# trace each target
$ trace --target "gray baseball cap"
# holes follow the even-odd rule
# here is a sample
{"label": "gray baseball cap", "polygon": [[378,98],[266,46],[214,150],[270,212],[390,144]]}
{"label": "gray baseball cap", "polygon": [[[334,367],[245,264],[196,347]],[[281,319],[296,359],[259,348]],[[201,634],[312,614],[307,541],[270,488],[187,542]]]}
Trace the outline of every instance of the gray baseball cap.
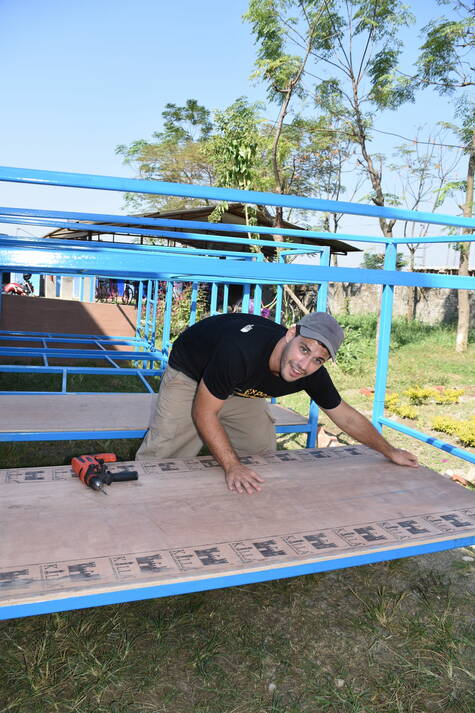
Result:
{"label": "gray baseball cap", "polygon": [[300,335],[304,337],[314,339],[322,343],[328,350],[333,360],[335,360],[337,352],[344,338],[344,331],[335,319],[327,313],[323,312],[313,312],[304,316],[297,324],[300,328]]}

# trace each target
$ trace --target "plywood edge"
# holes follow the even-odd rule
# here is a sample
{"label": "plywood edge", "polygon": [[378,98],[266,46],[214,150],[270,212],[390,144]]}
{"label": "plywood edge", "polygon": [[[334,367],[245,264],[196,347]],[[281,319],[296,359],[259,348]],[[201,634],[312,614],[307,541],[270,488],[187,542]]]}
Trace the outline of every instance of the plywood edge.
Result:
{"label": "plywood edge", "polygon": [[[109,582],[101,587],[71,588],[58,592],[44,592],[9,600],[4,599],[0,603],[0,614],[4,608],[24,605],[57,602],[69,599],[80,599],[124,592],[137,592],[154,589],[158,590],[173,587],[182,587],[194,583],[232,580],[241,577],[245,578],[249,575],[267,575],[274,573],[269,579],[279,579],[279,573],[286,571],[285,576],[297,576],[304,573],[297,571],[321,565],[322,569],[337,569],[334,565],[338,563],[344,568],[366,563],[363,558],[369,558],[373,561],[385,561],[385,554],[397,554],[396,559],[423,553],[413,551],[425,548],[427,553],[436,549],[438,544],[449,544],[445,549],[457,549],[459,541],[464,541],[463,547],[467,546],[466,542],[475,545],[475,531],[446,536],[442,535],[428,539],[411,540],[406,542],[368,549],[363,549],[322,557],[305,557],[294,560],[266,565],[259,563],[229,570],[192,574],[159,579],[137,580],[130,582],[113,583]],[[32,565],[21,565],[17,568],[27,567]],[[268,577],[262,579],[258,577],[255,581],[262,581]]]}

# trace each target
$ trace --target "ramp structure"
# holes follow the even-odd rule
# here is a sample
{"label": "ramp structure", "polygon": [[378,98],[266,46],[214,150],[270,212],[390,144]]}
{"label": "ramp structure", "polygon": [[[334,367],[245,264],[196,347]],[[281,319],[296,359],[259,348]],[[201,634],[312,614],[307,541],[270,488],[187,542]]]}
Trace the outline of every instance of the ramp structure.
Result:
{"label": "ramp structure", "polygon": [[[85,488],[73,478],[69,468],[61,466],[0,471],[2,533],[0,571],[3,617],[26,615],[264,580],[467,545],[475,542],[474,494],[422,467],[416,471],[397,467],[364,448],[314,450],[318,411],[313,403],[308,421],[281,424],[277,430],[307,432],[308,450],[281,452],[247,460],[267,478],[265,491],[248,499],[225,491],[219,467],[210,458],[138,464],[139,482],[111,486],[108,498]],[[0,264],[3,272],[74,276],[88,280],[114,278],[137,283],[137,318],[134,335],[80,335],[56,331],[53,324],[46,332],[4,329],[0,334],[0,372],[3,382],[13,373],[61,374],[61,388],[45,393],[43,388],[19,393],[7,388],[0,392],[0,441],[64,438],[125,437],[143,435],[154,396],[153,380],[166,366],[171,339],[171,317],[176,283],[189,283],[192,295],[188,324],[195,322],[198,285],[207,285],[211,315],[227,310],[229,286],[242,285],[242,310],[261,313],[264,286],[276,289],[275,320],[281,321],[283,289],[287,285],[314,285],[319,290],[315,308],[325,311],[328,281],[383,285],[373,415],[374,427],[395,429],[473,463],[475,455],[386,417],[384,408],[394,285],[474,289],[474,278],[396,271],[397,248],[404,243],[458,242],[461,236],[450,235],[408,239],[342,235],[344,240],[379,244],[385,252],[384,270],[329,267],[329,248],[314,248],[320,263],[300,265],[288,259],[311,249],[298,241],[301,231],[280,227],[215,224],[215,249],[200,248],[200,240],[209,243],[212,223],[0,207],[0,221],[7,225],[44,226],[86,232],[118,235],[130,241],[116,243],[0,235]],[[174,195],[210,200],[285,207],[423,222],[467,230],[475,228],[473,219],[390,208],[254,192],[98,176],[0,167],[0,181],[93,189]],[[88,394],[70,391],[69,374],[133,376],[144,393],[102,394],[112,418],[93,422]],[[278,261],[266,262],[260,248],[277,246],[271,236],[281,233]],[[16,423],[6,408],[14,397],[25,399],[21,416]],[[166,239],[177,240],[177,227],[195,249],[166,246]],[[130,418],[116,410],[119,399],[131,404]],[[163,244],[140,245],[137,239],[151,236]],[[324,231],[306,231],[306,237],[328,238]],[[92,343],[97,363],[90,365]],[[464,234],[463,240],[474,241],[473,234]]]}

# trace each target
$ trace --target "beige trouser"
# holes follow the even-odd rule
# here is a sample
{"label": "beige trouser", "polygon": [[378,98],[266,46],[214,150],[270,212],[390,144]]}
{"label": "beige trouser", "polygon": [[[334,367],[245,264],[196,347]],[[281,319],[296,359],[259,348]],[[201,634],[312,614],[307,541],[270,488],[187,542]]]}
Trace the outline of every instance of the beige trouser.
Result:
{"label": "beige trouser", "polygon": [[[162,378],[155,411],[149,429],[136,455],[136,460],[147,460],[192,457],[198,454],[203,444],[191,417],[192,404],[197,388],[197,382],[176,370],[168,366]],[[225,400],[218,417],[238,455],[251,455],[276,449],[276,444],[274,424],[267,408],[267,401],[261,398],[251,399],[235,396],[231,396]]]}

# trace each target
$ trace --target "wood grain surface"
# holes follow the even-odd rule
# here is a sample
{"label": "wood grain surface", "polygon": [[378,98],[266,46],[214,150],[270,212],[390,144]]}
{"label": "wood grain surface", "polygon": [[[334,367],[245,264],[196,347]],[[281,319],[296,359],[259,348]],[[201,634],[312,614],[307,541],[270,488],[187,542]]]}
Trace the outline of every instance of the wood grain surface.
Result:
{"label": "wood grain surface", "polygon": [[364,446],[306,450],[280,451],[242,459],[266,479],[262,492],[252,496],[233,494],[225,488],[222,470],[211,457],[111,465],[112,471],[135,467],[139,474],[138,482],[112,483],[106,496],[83,485],[67,466],[1,470],[0,605],[6,605],[158,585],[259,570],[264,571],[309,562],[351,559],[368,552],[388,552],[421,543],[446,542],[449,549],[460,538],[475,536],[475,494],[424,467],[413,469],[396,466]]}

